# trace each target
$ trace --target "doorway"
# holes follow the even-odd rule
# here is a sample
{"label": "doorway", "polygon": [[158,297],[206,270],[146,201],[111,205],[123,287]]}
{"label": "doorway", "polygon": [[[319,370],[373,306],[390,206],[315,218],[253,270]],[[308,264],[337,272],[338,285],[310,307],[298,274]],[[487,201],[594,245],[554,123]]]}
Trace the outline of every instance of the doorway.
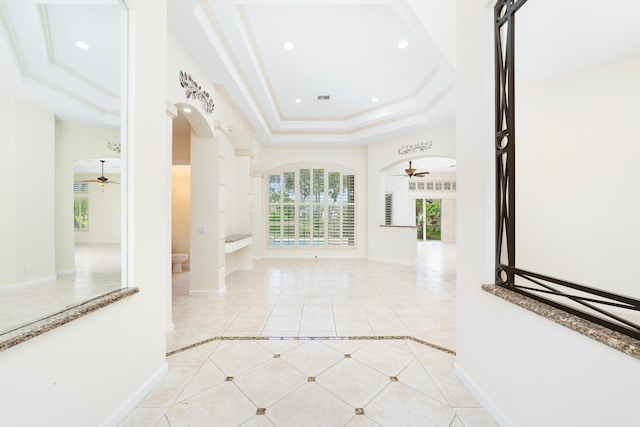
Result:
{"label": "doorway", "polygon": [[415,200],[415,212],[417,236],[417,241],[436,240],[441,240],[441,204],[442,206],[441,199],[428,199],[423,198]]}

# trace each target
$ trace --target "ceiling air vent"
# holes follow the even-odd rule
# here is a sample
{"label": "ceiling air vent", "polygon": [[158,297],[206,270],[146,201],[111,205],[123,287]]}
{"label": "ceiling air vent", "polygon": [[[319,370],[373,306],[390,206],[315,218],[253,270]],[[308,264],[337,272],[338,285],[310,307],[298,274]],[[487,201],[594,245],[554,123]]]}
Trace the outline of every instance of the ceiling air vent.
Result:
{"label": "ceiling air vent", "polygon": [[326,101],[330,100],[330,95],[319,95],[318,97],[317,95],[317,100],[320,101]]}

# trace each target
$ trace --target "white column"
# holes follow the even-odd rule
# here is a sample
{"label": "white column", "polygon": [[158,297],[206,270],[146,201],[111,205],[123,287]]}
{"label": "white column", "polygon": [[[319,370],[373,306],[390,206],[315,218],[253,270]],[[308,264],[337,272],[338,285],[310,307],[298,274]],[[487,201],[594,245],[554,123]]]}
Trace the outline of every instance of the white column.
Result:
{"label": "white column", "polygon": [[217,295],[224,292],[224,280],[220,281],[220,255],[224,259],[224,250],[220,254],[220,233],[224,244],[224,216],[219,213],[220,198],[219,175],[220,167],[217,141],[213,137],[205,138],[198,137],[191,133],[191,202],[190,225],[190,255],[191,261],[190,268],[191,272],[190,295],[207,294]]}
{"label": "white column", "polygon": [[[172,319],[172,281],[168,280],[166,288],[165,318],[166,330],[168,334],[173,331],[174,327]],[[177,116],[177,109],[172,103],[167,102],[166,116],[165,120],[166,124],[166,130],[165,134],[168,141],[167,145],[172,148],[173,140],[173,133],[172,129],[173,125],[173,121]],[[170,154],[168,167],[171,171],[172,160],[172,156]],[[171,205],[169,207],[170,213],[172,210]],[[167,268],[171,268],[170,264]],[[170,183],[172,179],[170,176]]]}

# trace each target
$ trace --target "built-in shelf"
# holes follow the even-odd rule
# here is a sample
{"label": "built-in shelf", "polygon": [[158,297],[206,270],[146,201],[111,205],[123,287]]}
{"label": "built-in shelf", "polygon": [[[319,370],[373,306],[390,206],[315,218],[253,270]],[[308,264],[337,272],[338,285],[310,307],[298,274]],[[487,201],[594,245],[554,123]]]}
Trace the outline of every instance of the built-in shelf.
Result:
{"label": "built-in shelf", "polygon": [[234,234],[225,237],[225,253],[231,253],[248,246],[252,244],[252,234]]}

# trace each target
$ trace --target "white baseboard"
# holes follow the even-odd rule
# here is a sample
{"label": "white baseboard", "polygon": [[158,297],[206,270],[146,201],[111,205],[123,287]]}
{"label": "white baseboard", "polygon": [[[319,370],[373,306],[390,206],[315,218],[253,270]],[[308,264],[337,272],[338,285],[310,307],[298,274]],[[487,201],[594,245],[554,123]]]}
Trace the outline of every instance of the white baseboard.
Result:
{"label": "white baseboard", "polygon": [[137,390],[118,407],[102,424],[103,427],[114,427],[119,425],[127,416],[149,393],[164,378],[168,372],[168,364],[165,363]]}
{"label": "white baseboard", "polygon": [[368,257],[370,258],[367,258],[368,261],[385,263],[399,265],[414,267],[417,263],[417,262],[408,261],[404,260],[382,259],[379,259]]}
{"label": "white baseboard", "polygon": [[42,284],[48,282],[54,281],[57,279],[56,276],[48,276],[50,277],[45,277],[28,281],[13,284],[3,285],[2,288],[3,289],[17,288],[30,285],[35,285]]}
{"label": "white baseboard", "polygon": [[56,277],[59,278],[61,276],[69,275],[73,275],[77,273],[77,270],[73,269],[69,270],[63,270],[59,271],[56,273]]}
{"label": "white baseboard", "polygon": [[488,412],[501,427],[510,427],[514,426],[513,422],[498,408],[493,400],[485,394],[483,390],[474,382],[460,366],[456,361],[454,364],[454,372],[458,378],[471,393],[481,404],[484,409]]}
{"label": "white baseboard", "polygon": [[174,323],[172,322],[166,326],[166,333],[167,335],[174,331]]}

